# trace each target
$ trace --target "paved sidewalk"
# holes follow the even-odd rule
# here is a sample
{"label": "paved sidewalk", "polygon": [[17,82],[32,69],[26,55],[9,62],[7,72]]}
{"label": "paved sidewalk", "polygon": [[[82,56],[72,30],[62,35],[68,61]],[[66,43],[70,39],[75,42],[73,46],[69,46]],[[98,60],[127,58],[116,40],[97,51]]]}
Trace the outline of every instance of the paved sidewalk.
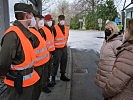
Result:
{"label": "paved sidewalk", "polygon": [[[66,82],[60,81],[60,74],[58,70],[58,74],[56,78],[56,83],[55,87],[51,88],[52,92],[48,94],[42,92],[39,100],[70,100],[71,85],[71,81],[70,82]],[[71,62],[72,64],[71,60],[72,62],[71,51],[71,50],[68,46],[68,61],[66,74],[71,80],[72,71],[71,72],[72,69]]]}

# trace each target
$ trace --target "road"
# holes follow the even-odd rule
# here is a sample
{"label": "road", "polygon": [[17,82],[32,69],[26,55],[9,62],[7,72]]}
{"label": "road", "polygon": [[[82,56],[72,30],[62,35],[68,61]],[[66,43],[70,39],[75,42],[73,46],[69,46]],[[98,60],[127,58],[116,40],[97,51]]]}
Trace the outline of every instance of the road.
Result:
{"label": "road", "polygon": [[104,37],[104,36],[103,32],[95,31],[84,31],[74,30],[70,30],[70,32],[68,42],[68,46],[70,46],[70,48],[75,48],[79,50],[84,49],[82,50],[86,49],[87,50],[92,49],[99,52],[100,49],[103,41],[103,38],[96,38],[99,37]]}
{"label": "road", "polygon": [[99,51],[102,44],[103,39],[99,38],[96,37],[99,37],[101,34],[103,37],[103,34],[99,32],[95,31],[72,31],[71,29],[70,34],[69,41],[68,45],[71,47],[72,55],[72,79],[71,96],[71,100],[103,100],[103,99],[100,88],[98,88],[95,84],[95,80],[96,70],[99,58]]}

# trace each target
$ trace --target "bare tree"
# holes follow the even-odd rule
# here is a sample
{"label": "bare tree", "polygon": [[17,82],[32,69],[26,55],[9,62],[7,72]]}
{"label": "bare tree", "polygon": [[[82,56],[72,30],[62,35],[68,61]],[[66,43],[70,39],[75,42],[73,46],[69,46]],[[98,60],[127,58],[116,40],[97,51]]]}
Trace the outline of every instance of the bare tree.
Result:
{"label": "bare tree", "polygon": [[70,23],[71,16],[70,9],[70,5],[68,1],[64,0],[57,0],[59,1],[55,4],[57,5],[53,11],[52,15],[53,15],[56,21],[56,24],[58,20],[57,19],[59,15],[65,15],[66,23],[68,26]]}
{"label": "bare tree", "polygon": [[69,3],[65,0],[60,0],[59,2],[58,0],[57,8],[59,13],[65,15],[67,12],[68,14],[69,8]]}
{"label": "bare tree", "polygon": [[48,12],[52,13],[51,8],[54,8],[52,7],[56,4],[55,0],[42,0],[42,13],[44,14]]}
{"label": "bare tree", "polygon": [[78,15],[84,15],[88,12],[93,10],[94,12],[96,9],[97,5],[100,1],[104,1],[102,0],[76,0],[71,6],[71,10],[73,14],[73,16]]}

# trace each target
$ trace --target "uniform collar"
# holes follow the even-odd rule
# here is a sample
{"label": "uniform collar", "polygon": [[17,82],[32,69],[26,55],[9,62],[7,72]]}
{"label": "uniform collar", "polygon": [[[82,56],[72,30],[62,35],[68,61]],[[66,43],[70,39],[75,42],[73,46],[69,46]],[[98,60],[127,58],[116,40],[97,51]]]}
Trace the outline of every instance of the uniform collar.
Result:
{"label": "uniform collar", "polygon": [[27,38],[31,38],[32,36],[31,32],[25,27],[23,26],[24,25],[19,22],[20,21],[15,20],[17,21],[14,21],[13,25],[19,27],[21,31],[25,34]]}

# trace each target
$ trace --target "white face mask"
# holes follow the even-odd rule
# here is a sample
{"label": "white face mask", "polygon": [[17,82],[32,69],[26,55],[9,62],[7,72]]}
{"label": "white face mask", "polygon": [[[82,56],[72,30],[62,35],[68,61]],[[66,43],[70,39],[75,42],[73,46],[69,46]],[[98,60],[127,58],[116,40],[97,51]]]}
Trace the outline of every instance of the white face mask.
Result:
{"label": "white face mask", "polygon": [[48,21],[47,24],[50,28],[52,25],[52,21]]}
{"label": "white face mask", "polygon": [[40,28],[44,26],[44,20],[43,19],[38,22],[38,27]]}
{"label": "white face mask", "polygon": [[36,21],[34,17],[33,17],[29,20],[31,20],[31,22],[29,26],[31,27],[35,27],[36,23]]}
{"label": "white face mask", "polygon": [[61,25],[65,25],[65,21],[63,20],[61,20],[60,23]]}

